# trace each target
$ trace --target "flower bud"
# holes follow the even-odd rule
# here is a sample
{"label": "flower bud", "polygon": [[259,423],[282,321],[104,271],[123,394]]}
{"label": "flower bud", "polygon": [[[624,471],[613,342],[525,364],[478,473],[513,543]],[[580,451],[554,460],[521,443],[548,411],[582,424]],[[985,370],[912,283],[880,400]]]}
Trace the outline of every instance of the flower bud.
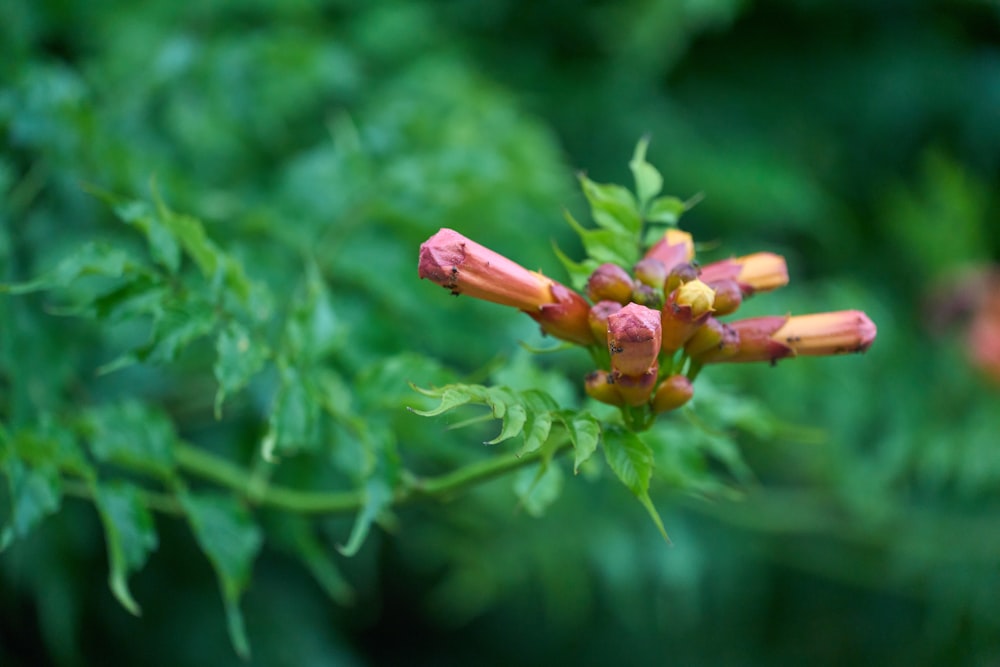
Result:
{"label": "flower bud", "polygon": [[699,269],[695,264],[689,263],[682,263],[674,267],[668,275],[663,286],[665,294],[668,294],[684,284],[699,278]]}
{"label": "flower bud", "polygon": [[631,301],[655,310],[662,308],[663,302],[663,296],[660,290],[641,283],[637,283],[633,290]]}
{"label": "flower bud", "polygon": [[675,374],[663,380],[657,388],[651,402],[652,408],[655,413],[667,412],[678,408],[687,403],[693,397],[693,387],[691,382],[684,374]]}
{"label": "flower bud", "polygon": [[608,315],[607,340],[610,354],[612,369],[617,373],[629,376],[637,376],[646,373],[655,363],[660,350],[662,340],[661,333],[661,319],[660,312],[635,303],[630,303],[617,312]]}
{"label": "flower bud", "polygon": [[738,351],[740,342],[738,334],[734,329],[727,324],[710,316],[706,321],[691,337],[684,345],[685,353],[694,360],[703,363],[708,363],[722,360],[733,355]]}
{"label": "flower bud", "polygon": [[611,374],[603,370],[595,370],[588,374],[585,379],[585,392],[592,398],[601,402],[619,407],[624,405],[624,401]]}
{"label": "flower bud", "polygon": [[695,255],[693,239],[689,233],[676,229],[667,229],[663,237],[646,252],[644,258],[651,258],[659,260],[664,266],[664,271],[668,274],[679,264],[691,262]]}
{"label": "flower bud", "polygon": [[769,291],[788,284],[788,275],[786,262],[782,256],[767,252],[760,252],[708,264],[702,267],[701,279],[710,285],[723,280],[735,280],[739,285],[742,292],[747,295],[763,291]]}
{"label": "flower bud", "polygon": [[488,301],[521,309],[539,322],[544,332],[565,340],[583,345],[595,344],[587,320],[589,306],[581,296],[539,273],[529,270],[450,229],[441,229],[420,246],[418,274],[448,289],[455,295],[464,294]]}
{"label": "flower bud", "polygon": [[640,406],[648,402],[655,386],[658,373],[658,362],[654,364],[647,372],[637,375],[627,375],[613,372],[612,377],[615,385],[625,404],[634,407]]}
{"label": "flower bud", "polygon": [[871,346],[878,332],[874,324],[862,311],[849,310],[790,317],[759,317],[736,321],[729,324],[739,337],[740,345],[737,353],[725,359],[711,359],[711,361],[773,361],[786,357],[800,355],[815,356],[840,354],[854,352],[863,352]]}
{"label": "flower bud", "polygon": [[627,272],[619,266],[610,263],[606,263],[599,266],[589,277],[587,285],[587,293],[590,299],[595,302],[605,300],[615,301],[622,304],[628,303],[631,297],[633,286],[633,281]]}
{"label": "flower bud", "polygon": [[585,346],[589,346],[595,344],[588,320],[590,306],[580,295],[559,283],[552,281],[549,289],[555,302],[540,305],[535,311],[525,311],[538,322],[544,332],[557,338]]}
{"label": "flower bud", "polygon": [[662,349],[672,353],[684,345],[713,312],[714,292],[709,286],[696,279],[682,285],[670,294],[662,311],[661,321],[662,331]]}
{"label": "flower bud", "polygon": [[614,301],[600,301],[591,307],[588,316],[588,322],[595,340],[606,345],[608,334],[608,317],[622,309],[622,305]]}
{"label": "flower bud", "polygon": [[634,266],[633,272],[637,280],[647,286],[659,289],[663,287],[664,283],[669,272],[662,261],[654,257],[645,257]]}
{"label": "flower bud", "polygon": [[730,314],[736,311],[742,303],[743,297],[743,292],[738,283],[734,280],[729,279],[715,282],[710,285],[715,291],[714,305],[715,315],[722,316]]}

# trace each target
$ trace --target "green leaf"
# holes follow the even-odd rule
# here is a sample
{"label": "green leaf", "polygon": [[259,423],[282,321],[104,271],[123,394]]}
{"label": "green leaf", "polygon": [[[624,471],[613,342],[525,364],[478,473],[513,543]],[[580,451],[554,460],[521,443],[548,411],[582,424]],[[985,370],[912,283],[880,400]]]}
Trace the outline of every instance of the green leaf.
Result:
{"label": "green leaf", "polygon": [[45,517],[58,511],[61,499],[61,489],[58,471],[54,466],[29,466],[8,452],[3,456],[3,470],[8,481],[11,502],[10,515],[0,533],[0,551],[7,548],[14,540],[24,537]]}
{"label": "green leaf", "polygon": [[549,437],[553,420],[553,413],[558,407],[552,397],[540,391],[534,390],[529,390],[522,393],[526,409],[526,420],[524,428],[524,445],[519,454],[523,455],[534,451],[542,447]]}
{"label": "green leaf", "polygon": [[[553,248],[556,255],[559,260],[565,268],[570,278],[570,283],[573,288],[579,291],[584,290],[590,276],[600,263],[592,259],[586,259],[581,262],[576,262],[572,260],[562,252],[560,248],[553,241]],[[571,217],[569,213],[565,211],[565,215]]]}
{"label": "green leaf", "polygon": [[574,474],[578,474],[580,466],[588,460],[596,450],[600,437],[601,431],[600,424],[595,417],[585,412],[577,413],[570,411],[563,411],[560,415],[561,422],[565,425],[574,448]]}
{"label": "green leaf", "polygon": [[675,226],[678,222],[681,215],[690,207],[685,202],[674,196],[663,196],[657,198],[651,202],[646,213],[646,218],[649,222],[665,224],[671,226]]}
{"label": "green leaf", "polygon": [[270,430],[273,435],[272,451],[267,454],[287,452],[303,449],[313,449],[318,446],[317,431],[321,412],[320,408],[322,397],[317,395],[312,378],[291,367],[286,367],[281,370],[281,384],[278,390],[270,420]]}
{"label": "green leaf", "polygon": [[131,259],[128,253],[123,250],[104,243],[90,242],[81,246],[74,252],[59,263],[55,268],[32,281],[9,285],[0,285],[0,292],[6,291],[12,294],[20,294],[69,286],[81,278],[89,276],[100,276],[110,278],[120,278],[127,273],[138,273],[145,272],[145,268]]}
{"label": "green leaf", "polygon": [[634,195],[625,187],[615,184],[598,184],[581,174],[579,178],[583,191],[590,205],[592,217],[598,226],[607,230],[630,235],[634,237],[639,233],[642,225],[642,218],[639,212]]}
{"label": "green leaf", "polygon": [[177,438],[172,424],[163,412],[134,401],[128,401],[123,403],[104,406],[90,410],[84,419],[89,429],[90,450],[98,460],[122,466],[127,468],[152,474],[162,479],[171,478],[174,468],[173,447]]}
{"label": "green leaf", "polygon": [[342,327],[339,319],[333,308],[330,296],[316,263],[311,261],[306,264],[306,275],[303,283],[296,292],[293,298],[282,344],[284,353],[299,364],[314,363],[321,359],[342,343]]}
{"label": "green leaf", "polygon": [[269,350],[264,344],[252,340],[246,328],[237,322],[232,322],[219,333],[216,340],[217,359],[212,369],[219,384],[215,400],[215,415],[217,419],[221,417],[222,404],[226,396],[242,389],[256,373],[260,371],[269,355]]}
{"label": "green leaf", "polygon": [[524,405],[515,395],[513,391],[505,387],[493,387],[488,390],[486,403],[491,407],[494,418],[502,419],[501,431],[494,439],[483,443],[488,445],[496,444],[516,436],[522,432],[527,420],[527,411]]}
{"label": "green leaf", "polygon": [[347,557],[352,557],[359,551],[370,530],[372,525],[379,516],[392,503],[393,493],[391,486],[380,476],[374,476],[366,481],[364,488],[364,504],[357,516],[346,544],[338,547],[338,552]]}
{"label": "green leaf", "polygon": [[553,463],[543,462],[518,471],[514,479],[514,490],[519,500],[520,505],[530,515],[537,518],[543,516],[548,507],[558,499],[562,491],[564,476],[560,467]]}
{"label": "green leaf", "polygon": [[165,267],[171,273],[176,273],[180,265],[180,247],[174,234],[168,225],[164,224],[148,202],[136,200],[118,202],[113,207],[115,214],[124,222],[136,228],[146,236],[151,256],[158,263]]}
{"label": "green leaf", "polygon": [[628,487],[646,509],[650,516],[665,539],[669,542],[664,526],[648,494],[649,483],[653,467],[653,453],[647,444],[635,433],[618,428],[607,428],[603,435],[603,443],[606,459],[610,467],[626,487]]}
{"label": "green leaf", "polygon": [[579,236],[590,261],[596,266],[602,263],[612,263],[624,266],[633,266],[638,259],[638,244],[636,236],[616,230],[608,229],[586,229],[567,212],[565,212],[566,219]]}
{"label": "green leaf", "polygon": [[247,509],[230,496],[218,494],[198,494],[183,492],[178,495],[186,513],[196,541],[211,563],[219,580],[225,608],[230,639],[237,653],[244,659],[250,659],[250,649],[238,600],[249,584],[253,563],[261,547],[263,540],[262,533]]}
{"label": "green leaf", "polygon": [[663,180],[659,171],[646,161],[646,153],[649,143],[649,137],[643,137],[637,144],[629,166],[634,178],[639,207],[640,211],[646,211],[649,202],[661,192],[663,184]]}
{"label": "green leaf", "polygon": [[431,389],[426,389],[410,384],[414,390],[426,396],[440,399],[440,403],[435,408],[428,410],[419,410],[412,407],[408,409],[415,414],[427,417],[437,416],[460,406],[470,403],[486,404],[487,388],[480,385],[453,384]]}
{"label": "green leaf", "polygon": [[104,485],[93,485],[95,500],[104,528],[109,560],[109,586],[120,603],[134,615],[140,615],[140,608],[132,596],[127,581],[129,574],[142,568],[151,552],[157,547],[157,538],[152,516],[144,504],[137,488],[126,483],[116,482]]}
{"label": "green leaf", "polygon": [[352,602],[355,594],[352,588],[342,575],[331,556],[331,551],[320,542],[313,527],[313,523],[297,515],[282,514],[277,520],[267,526],[268,543],[274,543],[298,557],[330,599],[339,604],[346,605]]}

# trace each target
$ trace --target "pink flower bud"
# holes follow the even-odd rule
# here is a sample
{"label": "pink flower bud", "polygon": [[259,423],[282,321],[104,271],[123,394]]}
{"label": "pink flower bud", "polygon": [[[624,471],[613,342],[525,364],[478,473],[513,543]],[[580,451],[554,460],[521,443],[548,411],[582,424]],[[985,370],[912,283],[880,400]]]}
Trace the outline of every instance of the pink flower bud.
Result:
{"label": "pink flower bud", "polygon": [[728,325],[710,316],[684,345],[685,351],[692,359],[701,363],[708,363],[722,360],[735,354],[739,349],[740,341],[737,331]]}
{"label": "pink flower bud", "polygon": [[616,406],[620,406],[624,405],[624,400],[619,391],[611,374],[603,370],[597,370],[588,374],[585,379],[585,391],[587,395],[601,402]]}
{"label": "pink flower bud", "polygon": [[589,277],[587,285],[587,293],[590,299],[595,302],[605,300],[615,301],[622,304],[629,303],[634,285],[632,279],[624,269],[614,264],[606,263],[599,266]]}
{"label": "pink flower bud", "polygon": [[607,341],[611,357],[611,367],[617,373],[630,376],[637,376],[646,373],[655,363],[661,347],[661,317],[658,311],[631,302],[616,313],[608,315]]}
{"label": "pink flower bud", "polygon": [[762,291],[769,291],[788,284],[787,266],[784,258],[774,253],[761,252],[708,264],[702,267],[701,278],[704,282],[711,284],[725,280],[736,280],[745,296]]}
{"label": "pink flower bud", "polygon": [[462,294],[523,310],[539,323],[544,331],[558,338],[583,345],[594,344],[587,320],[588,305],[582,297],[559,283],[528,269],[450,229],[441,229],[420,246],[418,274],[447,289],[456,295]]}
{"label": "pink flower bud", "polygon": [[760,317],[732,322],[730,325],[740,339],[739,352],[727,358],[710,360],[739,362],[750,361],[774,361],[786,357],[800,355],[814,356],[831,355],[865,351],[872,345],[877,333],[876,326],[865,313],[855,310],[850,310],[789,317]]}
{"label": "pink flower bud", "polygon": [[695,264],[687,263],[681,263],[672,268],[663,285],[664,293],[669,294],[684,284],[699,278],[700,271]]}
{"label": "pink flower bud", "polygon": [[711,286],[715,291],[714,306],[715,316],[722,316],[730,314],[736,311],[742,303],[743,297],[743,292],[740,287],[739,283],[734,280],[723,280],[712,283]]}
{"label": "pink flower bud", "polygon": [[669,272],[662,261],[654,257],[645,257],[637,263],[633,269],[633,272],[637,280],[646,285],[653,288],[662,289],[667,276]]}
{"label": "pink flower bud", "polygon": [[668,274],[679,264],[692,262],[695,254],[693,239],[690,234],[677,229],[668,229],[662,238],[647,251],[644,258],[651,258],[659,260],[664,266],[664,271]]}
{"label": "pink flower bud", "polygon": [[678,408],[687,403],[693,396],[693,387],[691,382],[685,375],[675,374],[663,380],[657,388],[651,402],[652,408],[655,413],[667,412]]}
{"label": "pink flower bud", "polygon": [[600,301],[591,307],[588,316],[588,321],[595,340],[606,343],[608,334],[608,317],[622,309],[622,305],[614,301]]}
{"label": "pink flower bud", "polygon": [[625,404],[635,407],[640,406],[648,402],[655,386],[659,367],[657,362],[645,373],[637,375],[627,375],[613,372],[612,377],[615,385]]}

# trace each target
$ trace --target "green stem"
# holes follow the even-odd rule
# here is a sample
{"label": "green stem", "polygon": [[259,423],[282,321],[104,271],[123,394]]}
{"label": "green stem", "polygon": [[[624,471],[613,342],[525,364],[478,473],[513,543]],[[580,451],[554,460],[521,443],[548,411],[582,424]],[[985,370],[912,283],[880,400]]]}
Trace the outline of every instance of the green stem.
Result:
{"label": "green stem", "polygon": [[[178,465],[189,473],[244,495],[251,503],[264,507],[305,514],[340,514],[357,512],[365,505],[364,491],[319,492],[305,491],[278,486],[254,484],[249,474],[241,467],[194,446],[181,444],[175,449]],[[555,448],[554,452],[541,449],[522,455],[506,454],[466,465],[446,474],[424,478],[405,474],[403,483],[394,496],[393,505],[397,506],[418,499],[441,499],[455,494],[469,487],[495,478],[538,461],[545,456],[567,450],[571,444],[568,438]]]}

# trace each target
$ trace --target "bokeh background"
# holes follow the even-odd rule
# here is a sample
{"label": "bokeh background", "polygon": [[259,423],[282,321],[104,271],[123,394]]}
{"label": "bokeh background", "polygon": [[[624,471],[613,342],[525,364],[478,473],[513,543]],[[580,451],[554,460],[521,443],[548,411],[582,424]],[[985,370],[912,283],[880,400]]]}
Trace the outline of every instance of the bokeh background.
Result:
{"label": "bokeh background", "polygon": [[[666,547],[639,506],[611,479],[567,479],[561,496],[540,519],[518,510],[507,478],[443,505],[416,505],[399,511],[394,531],[376,530],[358,556],[338,562],[356,595],[348,605],[330,599],[301,566],[278,549],[264,548],[243,605],[256,665],[637,664],[1000,664],[1000,369],[987,363],[1000,335],[989,266],[1000,259],[1000,5],[992,1],[726,0],[530,1],[516,0],[92,2],[8,0],[0,5],[0,220],[3,281],[26,280],[87,239],[126,234],[81,183],[130,196],[148,196],[152,177],[173,208],[201,217],[213,237],[280,293],[310,254],[321,266],[348,349],[335,363],[393,397],[366,418],[383,420],[417,469],[445,470],[481,449],[477,435],[442,433],[442,423],[407,415],[407,377],[365,377],[368,363],[402,353],[431,358],[469,377],[544,384],[558,395],[578,396],[586,357],[548,355],[537,372],[516,342],[536,335],[529,320],[491,305],[451,299],[416,276],[416,246],[442,225],[454,228],[526,265],[561,277],[550,243],[581,256],[561,210],[585,211],[573,174],[582,169],[596,181],[630,183],[627,162],[640,135],[652,137],[649,153],[672,195],[705,197],[682,221],[710,258],[767,249],[786,255],[793,284],[747,305],[752,314],[864,308],[879,326],[879,339],[865,356],[710,369],[709,413],[733,394],[759,402],[737,444],[751,470],[739,499],[653,484],[653,495],[674,541]],[[0,557],[0,665],[236,664],[212,571],[180,522],[158,517],[159,549],[132,584],[145,615],[133,618],[110,596],[100,525],[89,502],[66,499],[60,512]],[[2,398],[5,422],[65,404],[131,394],[167,407],[183,433],[196,442],[256,442],[266,403],[251,396],[223,423],[212,423],[210,377],[191,363],[167,375],[136,371],[91,382],[68,396],[65,386],[112,358],[123,334],[101,334],[99,324],[54,317],[41,300],[4,298]],[[349,520],[325,522],[331,545],[344,541]]]}

